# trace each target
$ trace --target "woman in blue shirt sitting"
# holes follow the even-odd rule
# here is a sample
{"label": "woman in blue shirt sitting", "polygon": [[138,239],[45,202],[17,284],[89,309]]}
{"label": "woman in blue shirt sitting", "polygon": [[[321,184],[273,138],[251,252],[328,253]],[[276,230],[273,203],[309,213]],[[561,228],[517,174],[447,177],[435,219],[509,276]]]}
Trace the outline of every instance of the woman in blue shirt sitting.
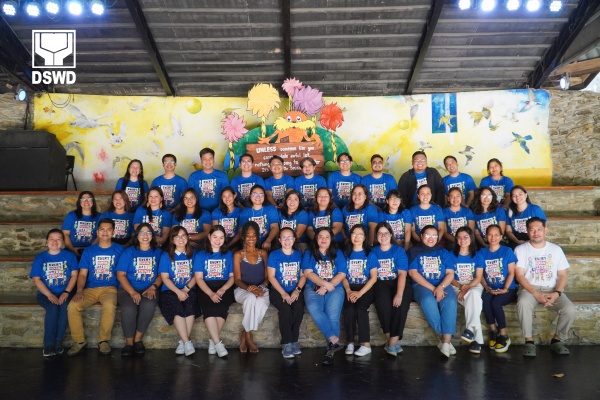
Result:
{"label": "woman in blue shirt sitting", "polygon": [[511,201],[507,213],[506,235],[509,240],[509,246],[514,249],[517,246],[524,243],[529,240],[529,236],[527,232],[526,224],[527,220],[533,217],[538,217],[544,220],[548,219],[540,206],[531,203],[527,190],[522,185],[515,185],[510,193]]}
{"label": "woman in blue shirt sitting", "polygon": [[162,190],[160,187],[152,187],[148,193],[148,199],[145,206],[137,209],[134,216],[134,228],[137,229],[138,225],[143,222],[149,223],[152,226],[157,244],[159,247],[163,247],[168,241],[172,223],[172,216],[169,212],[164,204],[164,198]]}
{"label": "woman in blue shirt sitting", "polygon": [[92,245],[96,239],[99,217],[95,198],[93,193],[89,191],[82,191],[79,195],[77,201],[76,209],[67,214],[62,225],[62,230],[64,234],[64,244],[67,249],[73,252],[80,257],[84,249]]}

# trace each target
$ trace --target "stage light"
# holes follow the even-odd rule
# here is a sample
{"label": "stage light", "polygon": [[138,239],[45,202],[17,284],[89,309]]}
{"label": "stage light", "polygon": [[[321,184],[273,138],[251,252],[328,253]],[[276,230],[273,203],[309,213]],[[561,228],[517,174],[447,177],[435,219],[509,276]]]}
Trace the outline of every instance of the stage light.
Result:
{"label": "stage light", "polygon": [[26,100],[27,98],[27,92],[23,89],[22,89],[21,85],[18,85],[17,88],[15,95],[15,100],[22,102]]}
{"label": "stage light", "polygon": [[37,17],[41,14],[41,9],[40,5],[37,1],[31,0],[25,4],[25,10],[27,14],[28,15],[32,17]]}
{"label": "stage light", "polygon": [[18,6],[16,2],[11,0],[7,0],[2,2],[2,12],[7,16],[16,16],[18,8]]}
{"label": "stage light", "polygon": [[467,10],[471,8],[472,6],[472,1],[470,0],[459,0],[458,2],[458,6],[460,10]]}
{"label": "stage light", "polygon": [[480,4],[480,7],[482,11],[484,11],[488,12],[494,10],[497,4],[497,1],[495,0],[482,0]]}
{"label": "stage light", "polygon": [[526,4],[526,7],[528,11],[533,12],[538,11],[541,6],[541,4],[540,0],[528,0]]}
{"label": "stage light", "polygon": [[521,5],[520,0],[508,0],[506,4],[506,7],[508,11],[515,11],[519,9]]}
{"label": "stage light", "polygon": [[47,13],[51,15],[55,15],[59,13],[60,9],[60,4],[58,0],[46,0],[44,3],[44,8]]}
{"label": "stage light", "polygon": [[83,8],[82,2],[78,0],[70,0],[66,3],[66,7],[69,13],[73,15],[78,16],[82,14]]}
{"label": "stage light", "polygon": [[563,5],[561,0],[552,0],[550,3],[549,8],[551,12],[559,12],[562,8]]}
{"label": "stage light", "polygon": [[103,1],[99,0],[93,0],[89,2],[89,7],[92,13],[93,14],[99,16],[103,15],[105,11],[105,6]]}
{"label": "stage light", "polygon": [[568,73],[564,73],[559,82],[560,88],[563,90],[568,90],[570,86],[570,74]]}

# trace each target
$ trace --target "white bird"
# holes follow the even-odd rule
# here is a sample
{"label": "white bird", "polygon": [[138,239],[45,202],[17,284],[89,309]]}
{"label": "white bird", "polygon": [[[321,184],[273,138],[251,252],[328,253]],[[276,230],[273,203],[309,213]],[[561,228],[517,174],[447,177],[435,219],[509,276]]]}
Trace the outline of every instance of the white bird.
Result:
{"label": "white bird", "polygon": [[153,148],[153,150],[146,153],[146,154],[154,157],[158,157],[159,155],[160,146],[159,145],[156,141],[152,140]]}
{"label": "white bird", "polygon": [[126,125],[125,121],[123,121],[120,126],[119,134],[118,135],[113,132],[111,128],[108,128],[109,140],[110,143],[112,147],[118,147],[122,145],[124,141],[126,133]]}
{"label": "white bird", "polygon": [[136,105],[131,100],[127,99],[127,102],[130,107],[130,110],[135,112],[145,110],[145,105],[147,105],[149,103],[150,99],[150,97],[146,97],[142,102]]}
{"label": "white bird", "polygon": [[80,145],[80,143],[76,141],[71,141],[73,142],[69,142],[64,146],[67,154],[71,149],[75,149],[79,154],[81,158],[82,164],[84,161],[84,151]]}
{"label": "white bird", "polygon": [[152,121],[152,127],[151,129],[154,135],[156,136],[157,134],[157,130],[160,125],[158,125],[154,122],[156,121]]}
{"label": "white bird", "polygon": [[434,149],[434,147],[430,145],[430,143],[429,142],[419,141],[419,151],[424,151],[429,148]]}
{"label": "white bird", "polygon": [[78,107],[73,104],[69,104],[66,108],[76,118],[75,121],[69,121],[69,125],[77,127],[87,129],[96,128],[100,126],[111,126],[114,124],[111,122],[105,122],[107,123],[99,122],[98,120],[111,116],[115,110],[112,110],[106,113],[96,117],[91,117],[87,115]]}
{"label": "white bird", "polygon": [[395,171],[400,161],[402,151],[399,149],[394,149],[397,150],[393,153],[387,156],[384,161],[384,169],[389,173],[391,173]]}
{"label": "white bird", "polygon": [[181,122],[179,116],[177,119],[171,114],[170,113],[171,128],[171,132],[172,132],[170,137],[180,137],[184,136],[183,132],[182,131]]}

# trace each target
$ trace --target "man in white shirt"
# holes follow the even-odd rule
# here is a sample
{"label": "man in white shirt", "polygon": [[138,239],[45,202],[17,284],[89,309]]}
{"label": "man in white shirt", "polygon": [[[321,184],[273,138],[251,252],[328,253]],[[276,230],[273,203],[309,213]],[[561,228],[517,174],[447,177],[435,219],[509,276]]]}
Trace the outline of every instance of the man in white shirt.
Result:
{"label": "man in white shirt", "polygon": [[558,246],[546,241],[546,221],[538,217],[533,217],[528,220],[526,224],[530,240],[514,249],[518,259],[516,271],[516,278],[520,285],[518,293],[517,312],[526,342],[524,356],[536,357],[536,349],[532,329],[533,311],[538,303],[559,313],[556,331],[550,345],[551,350],[558,354],[568,355],[570,350],[561,342],[567,339],[569,331],[574,321],[576,312],[574,305],[563,292],[567,282],[567,271],[569,264],[562,249]]}

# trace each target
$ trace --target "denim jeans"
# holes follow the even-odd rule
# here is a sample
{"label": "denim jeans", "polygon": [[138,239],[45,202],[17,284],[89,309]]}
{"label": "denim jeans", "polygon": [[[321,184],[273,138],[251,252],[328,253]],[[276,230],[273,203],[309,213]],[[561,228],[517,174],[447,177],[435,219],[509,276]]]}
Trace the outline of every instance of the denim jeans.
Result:
{"label": "denim jeans", "polygon": [[70,296],[62,305],[56,305],[50,302],[46,296],[38,292],[37,297],[37,301],[40,306],[45,309],[46,312],[44,320],[44,338],[43,340],[44,346],[50,345],[54,346],[58,342],[62,342],[64,337],[68,321],[67,314],[67,307],[71,298]]}
{"label": "denim jeans", "polygon": [[447,334],[454,335],[456,330],[457,308],[457,300],[456,295],[452,287],[448,287],[444,290],[446,295],[439,303],[437,301],[431,290],[413,282],[414,294],[414,298],[419,303],[426,318],[430,325],[435,331],[439,335]]}
{"label": "denim jeans", "polygon": [[333,336],[339,337],[340,333],[340,317],[342,308],[344,301],[345,293],[342,284],[339,284],[333,292],[328,292],[322,296],[316,293],[312,287],[307,286],[304,292],[304,298],[305,304],[313,320],[316,325],[324,335],[327,340]]}

